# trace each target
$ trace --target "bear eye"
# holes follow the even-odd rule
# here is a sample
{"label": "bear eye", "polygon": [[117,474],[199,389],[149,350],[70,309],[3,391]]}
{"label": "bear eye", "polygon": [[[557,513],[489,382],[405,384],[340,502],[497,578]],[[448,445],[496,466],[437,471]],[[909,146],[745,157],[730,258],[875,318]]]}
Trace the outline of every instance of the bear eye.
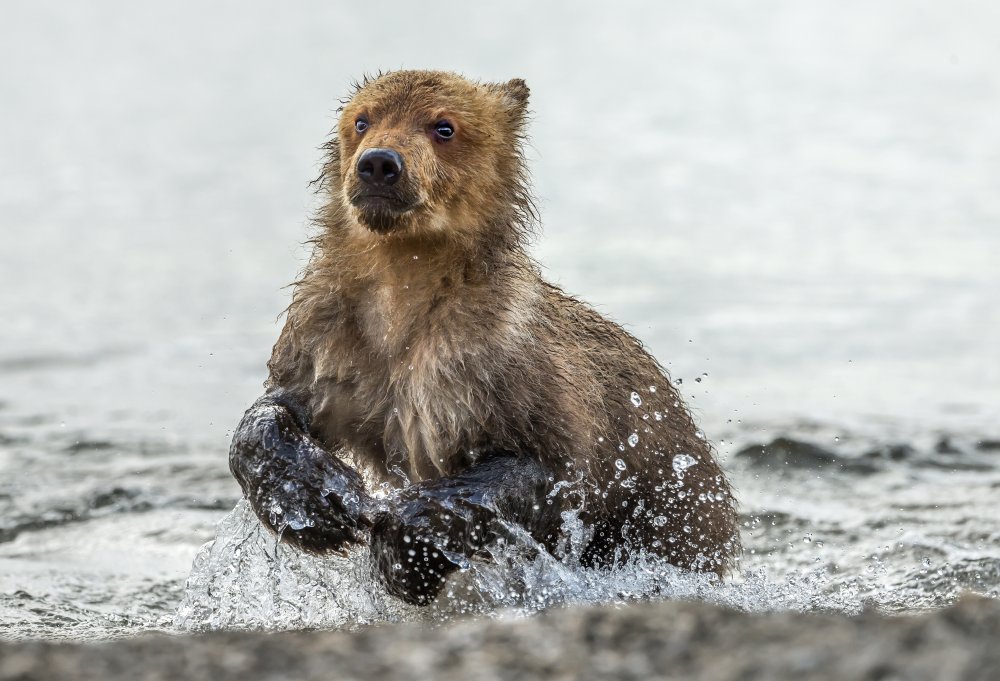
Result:
{"label": "bear eye", "polygon": [[435,135],[442,140],[447,140],[452,138],[454,134],[454,126],[449,121],[443,120],[435,123],[434,128]]}
{"label": "bear eye", "polygon": [[355,122],[355,128],[358,133],[364,133],[369,127],[369,123],[366,117],[361,116]]}

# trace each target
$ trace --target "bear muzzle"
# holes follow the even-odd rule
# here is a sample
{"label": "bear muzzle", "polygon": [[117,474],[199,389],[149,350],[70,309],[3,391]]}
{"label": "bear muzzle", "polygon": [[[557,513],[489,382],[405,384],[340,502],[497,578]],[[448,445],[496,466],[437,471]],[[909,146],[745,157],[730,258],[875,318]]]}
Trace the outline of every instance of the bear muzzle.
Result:
{"label": "bear muzzle", "polygon": [[355,166],[355,180],[349,194],[350,204],[357,209],[360,221],[371,230],[381,233],[392,231],[400,226],[402,217],[419,204],[418,196],[411,189],[405,169],[404,159],[397,151],[387,148],[369,148],[360,155]]}

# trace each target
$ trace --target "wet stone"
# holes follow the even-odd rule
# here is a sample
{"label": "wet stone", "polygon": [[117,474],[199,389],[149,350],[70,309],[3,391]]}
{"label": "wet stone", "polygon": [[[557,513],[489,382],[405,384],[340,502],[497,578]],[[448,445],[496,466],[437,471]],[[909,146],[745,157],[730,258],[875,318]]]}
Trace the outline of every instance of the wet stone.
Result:
{"label": "wet stone", "polygon": [[758,444],[747,446],[737,452],[735,457],[748,461],[751,465],[774,468],[786,467],[800,469],[813,469],[838,468],[843,471],[864,474],[878,472],[878,468],[870,462],[839,457],[834,453],[815,444],[785,437],[779,437],[764,445]]}
{"label": "wet stone", "polygon": [[140,490],[117,487],[108,489],[100,490],[92,495],[87,504],[87,508],[96,509],[113,508],[135,512],[152,509],[152,503],[147,499],[143,498]]}
{"label": "wet stone", "polygon": [[905,444],[890,444],[869,451],[864,454],[864,458],[878,460],[901,461],[912,460],[916,457],[917,453],[916,449],[909,445]]}

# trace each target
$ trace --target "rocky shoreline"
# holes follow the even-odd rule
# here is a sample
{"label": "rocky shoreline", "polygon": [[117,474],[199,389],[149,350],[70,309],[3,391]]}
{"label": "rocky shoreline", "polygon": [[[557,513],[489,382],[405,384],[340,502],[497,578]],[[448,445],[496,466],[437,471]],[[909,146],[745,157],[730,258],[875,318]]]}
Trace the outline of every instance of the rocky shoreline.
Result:
{"label": "rocky shoreline", "polygon": [[1000,678],[1000,601],[968,596],[949,608],[915,616],[891,617],[871,612],[856,617],[786,612],[753,615],[695,602],[663,602],[613,606],[554,609],[532,618],[463,620],[436,629],[410,624],[372,627],[353,632],[320,631],[275,633],[225,632],[179,636],[158,634],[96,644],[70,644],[35,641],[0,644],[0,681],[78,680],[82,681],[196,679],[219,681],[261,679],[334,679],[351,680],[438,679],[470,681],[478,679],[751,679],[991,680]]}

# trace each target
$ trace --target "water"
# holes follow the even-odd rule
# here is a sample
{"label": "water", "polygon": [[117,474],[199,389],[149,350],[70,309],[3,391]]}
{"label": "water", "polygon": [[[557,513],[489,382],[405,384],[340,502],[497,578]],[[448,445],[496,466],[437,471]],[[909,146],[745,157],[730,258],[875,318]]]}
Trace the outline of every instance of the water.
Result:
{"label": "water", "polygon": [[[749,6],[723,0],[691,6],[506,4],[469,16],[383,3],[377,20],[392,41],[373,41],[370,12],[311,1],[280,9],[265,3],[4,3],[0,35],[0,313],[0,636],[93,639],[185,626],[333,626],[437,616],[404,608],[370,588],[363,557],[322,563],[279,548],[241,512],[225,459],[231,429],[258,392],[290,281],[304,262],[311,180],[338,98],[362,71],[398,66],[451,68],[488,79],[525,77],[534,91],[531,158],[545,229],[535,248],[550,278],[631,328],[672,371],[725,460],[740,496],[746,553],[738,577],[720,588],[650,563],[626,566],[610,579],[504,553],[514,581],[480,565],[460,577],[442,613],[648,597],[698,597],[755,611],[772,608],[911,611],[942,606],[963,589],[997,595],[1000,579],[1000,451],[987,444],[1000,439],[1000,278],[995,267],[1000,240],[999,10],[987,3],[762,2]],[[815,443],[838,459],[832,466],[757,465],[736,451],[781,436]]]}

